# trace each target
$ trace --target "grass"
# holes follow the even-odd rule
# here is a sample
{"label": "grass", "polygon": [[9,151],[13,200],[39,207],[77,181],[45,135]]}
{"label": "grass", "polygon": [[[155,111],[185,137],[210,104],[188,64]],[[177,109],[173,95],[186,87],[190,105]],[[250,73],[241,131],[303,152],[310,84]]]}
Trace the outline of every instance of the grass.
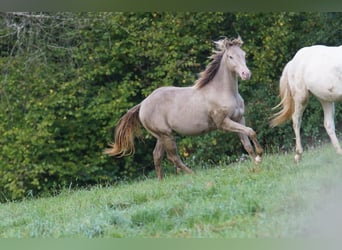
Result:
{"label": "grass", "polygon": [[168,238],[241,238],[296,237],[302,235],[305,227],[321,204],[322,197],[335,188],[342,178],[341,157],[336,155],[332,147],[325,146],[305,152],[302,163],[295,165],[292,154],[266,155],[261,166],[255,166],[250,162],[232,164],[228,166],[220,165],[213,168],[197,170],[195,175],[169,175],[161,182],[153,178],[128,184],[123,183],[109,187],[98,186],[88,190],[64,190],[59,196],[35,199],[14,203],[0,204],[0,238],[107,238],[145,237]]}

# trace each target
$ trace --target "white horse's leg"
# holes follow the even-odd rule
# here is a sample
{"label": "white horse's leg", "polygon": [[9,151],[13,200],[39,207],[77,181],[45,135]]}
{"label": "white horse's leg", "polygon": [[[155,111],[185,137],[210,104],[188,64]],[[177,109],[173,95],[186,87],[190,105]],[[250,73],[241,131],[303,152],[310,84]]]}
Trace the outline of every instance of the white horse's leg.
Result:
{"label": "white horse's leg", "polygon": [[324,114],[324,126],[328,134],[335,149],[338,154],[342,154],[342,150],[338,140],[336,136],[335,129],[334,119],[335,111],[334,103],[332,102],[328,102],[320,100],[323,108]]}
{"label": "white horse's leg", "polygon": [[303,151],[303,147],[302,147],[300,131],[303,113],[305,109],[307,104],[307,100],[303,101],[294,98],[295,102],[295,107],[294,112],[292,115],[293,129],[295,134],[296,142],[296,149],[295,162],[298,163],[301,159],[301,158]]}

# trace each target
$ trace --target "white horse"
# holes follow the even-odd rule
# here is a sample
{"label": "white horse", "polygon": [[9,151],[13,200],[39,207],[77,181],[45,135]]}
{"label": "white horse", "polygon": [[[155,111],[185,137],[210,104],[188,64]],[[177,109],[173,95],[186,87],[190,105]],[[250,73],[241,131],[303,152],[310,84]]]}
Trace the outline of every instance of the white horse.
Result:
{"label": "white horse", "polygon": [[303,151],[300,135],[300,131],[302,116],[308,102],[309,94],[310,93],[317,97],[323,107],[324,115],[324,126],[338,154],[342,154],[342,150],[335,133],[334,114],[335,113],[334,102],[342,100],[342,46],[336,47],[331,47],[320,45],[314,45],[316,46],[306,47],[299,50],[291,61],[286,64],[280,79],[280,92],[281,102],[275,108],[283,106],[282,110],[274,115],[271,126],[274,127],[284,122],[292,117],[293,127],[296,138],[296,150],[295,161],[300,162]]}

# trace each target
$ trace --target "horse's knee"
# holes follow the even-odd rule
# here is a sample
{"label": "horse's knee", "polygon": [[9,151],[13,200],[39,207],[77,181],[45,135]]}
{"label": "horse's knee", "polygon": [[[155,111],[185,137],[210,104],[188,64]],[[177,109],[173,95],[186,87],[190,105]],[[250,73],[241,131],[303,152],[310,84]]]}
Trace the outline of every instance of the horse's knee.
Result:
{"label": "horse's knee", "polygon": [[247,132],[249,137],[253,139],[257,138],[256,137],[256,133],[252,128],[248,128],[248,132]]}
{"label": "horse's knee", "polygon": [[326,130],[329,130],[333,127],[331,122],[327,120],[324,121],[324,126]]}
{"label": "horse's knee", "polygon": [[329,122],[324,122],[324,126],[329,136],[331,136],[335,134],[335,125]]}

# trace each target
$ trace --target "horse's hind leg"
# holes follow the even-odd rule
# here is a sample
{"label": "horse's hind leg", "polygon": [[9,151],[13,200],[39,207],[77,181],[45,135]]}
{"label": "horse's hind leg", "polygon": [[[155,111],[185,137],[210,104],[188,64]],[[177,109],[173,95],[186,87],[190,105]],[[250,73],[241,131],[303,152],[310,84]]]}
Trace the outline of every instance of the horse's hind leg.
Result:
{"label": "horse's hind leg", "polygon": [[336,136],[334,120],[335,107],[333,102],[327,102],[320,100],[321,103],[323,108],[324,114],[324,126],[328,134],[335,149],[338,154],[342,154],[342,150],[340,145]]}
{"label": "horse's hind leg", "polygon": [[189,168],[181,161],[180,157],[177,152],[177,148],[175,140],[174,140],[173,136],[169,135],[164,135],[161,139],[162,141],[167,154],[167,158],[174,164],[177,169],[177,173],[179,169],[180,169],[188,173],[193,173],[193,171]]}
{"label": "horse's hind leg", "polygon": [[162,160],[164,155],[164,147],[162,142],[160,141],[162,140],[157,139],[157,142],[153,152],[153,156],[156,173],[159,180],[161,180],[163,177],[163,173],[161,167]]}
{"label": "horse's hind leg", "polygon": [[293,129],[295,134],[296,140],[296,151],[295,160],[297,163],[301,160],[302,152],[303,154],[303,149],[301,141],[300,131],[303,113],[307,105],[308,100],[308,96],[300,96],[302,97],[295,96],[294,99],[295,102],[294,107],[294,112],[292,115]]}

